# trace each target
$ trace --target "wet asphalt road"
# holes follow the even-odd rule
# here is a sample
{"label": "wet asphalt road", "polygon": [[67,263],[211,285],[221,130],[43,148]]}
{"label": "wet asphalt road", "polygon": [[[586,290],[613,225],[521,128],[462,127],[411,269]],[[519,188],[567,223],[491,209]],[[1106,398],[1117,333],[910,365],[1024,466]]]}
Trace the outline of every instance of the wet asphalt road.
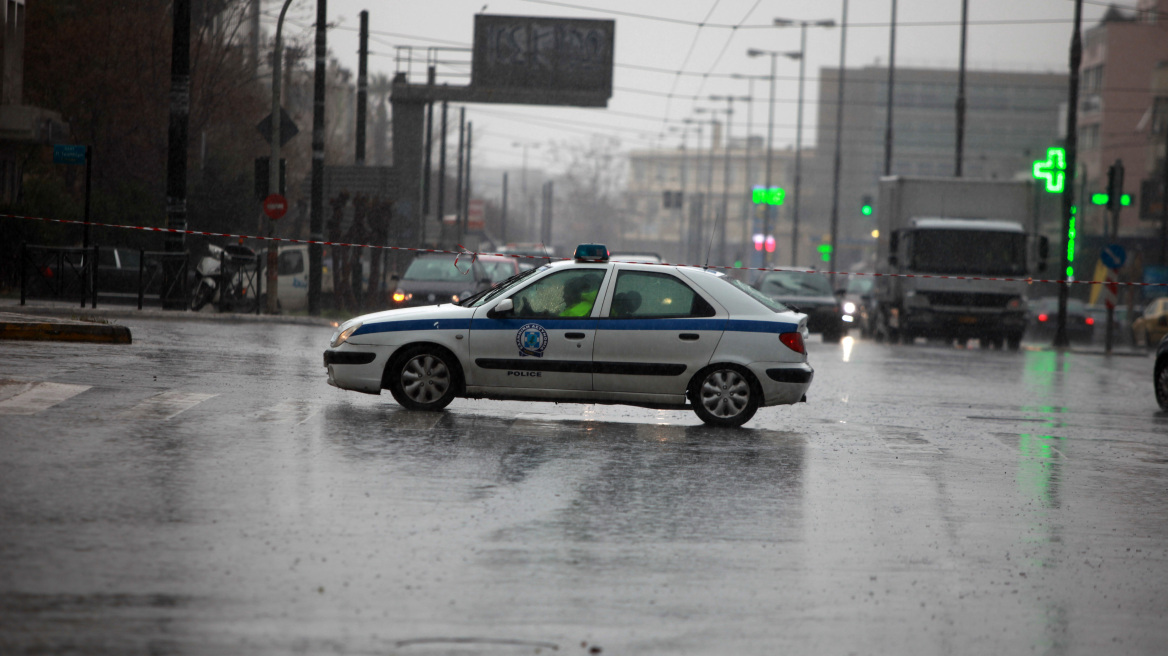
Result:
{"label": "wet asphalt road", "polygon": [[320,355],[332,329],[307,326],[128,321],[135,338],[129,347],[0,341],[0,653],[7,654],[1164,654],[1168,644],[1168,416],[1158,411],[1151,391],[1151,357],[966,350],[936,345],[890,346],[864,341],[809,345],[817,376],[805,405],[763,409],[743,430],[706,429],[692,413],[621,407],[458,401],[442,414],[404,412],[390,399],[339,391],[326,385]]}

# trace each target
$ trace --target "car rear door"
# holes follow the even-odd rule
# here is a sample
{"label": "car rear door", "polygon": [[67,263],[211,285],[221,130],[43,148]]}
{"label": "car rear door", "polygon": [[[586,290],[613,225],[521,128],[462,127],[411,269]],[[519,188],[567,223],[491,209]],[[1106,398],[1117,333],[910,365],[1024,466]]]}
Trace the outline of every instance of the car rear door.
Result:
{"label": "car rear door", "polygon": [[587,313],[581,316],[564,316],[569,306],[564,300],[565,290],[575,284],[585,283],[599,297],[607,269],[599,267],[574,267],[555,271],[538,279],[509,296],[514,308],[501,314],[480,307],[472,321],[469,339],[470,365],[466,373],[468,385],[505,388],[534,388],[552,391],[587,391],[592,389],[592,356],[595,337],[597,304],[595,300]]}
{"label": "car rear door", "polygon": [[721,338],[726,322],[725,312],[716,309],[702,294],[680,277],[667,271],[653,271],[618,266],[612,290],[597,325],[593,361],[593,388],[598,391],[669,394],[683,394],[690,376],[709,362]]}

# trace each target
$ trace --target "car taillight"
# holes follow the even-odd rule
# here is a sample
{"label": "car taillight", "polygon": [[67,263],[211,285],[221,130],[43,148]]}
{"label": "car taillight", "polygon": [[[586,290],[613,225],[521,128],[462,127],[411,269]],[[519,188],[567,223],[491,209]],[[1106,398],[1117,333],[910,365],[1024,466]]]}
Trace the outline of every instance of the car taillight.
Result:
{"label": "car taillight", "polygon": [[804,354],[806,353],[802,335],[798,332],[789,332],[780,334],[779,338],[782,343],[789,348],[798,353]]}
{"label": "car taillight", "polygon": [[1086,325],[1090,325],[1093,326],[1095,322],[1094,318],[1092,317],[1087,317],[1085,320]]}
{"label": "car taillight", "polygon": [[1048,319],[1048,315],[1044,313],[1042,313],[1037,316],[1038,321],[1041,322],[1046,322]]}

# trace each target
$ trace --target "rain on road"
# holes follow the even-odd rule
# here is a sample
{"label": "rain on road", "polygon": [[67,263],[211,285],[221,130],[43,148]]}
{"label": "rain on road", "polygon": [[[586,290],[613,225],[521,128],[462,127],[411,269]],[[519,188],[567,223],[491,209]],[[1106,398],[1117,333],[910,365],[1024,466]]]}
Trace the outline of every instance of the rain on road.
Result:
{"label": "rain on road", "polygon": [[4,342],[0,353],[0,653],[314,654],[319,653],[467,654],[592,653],[617,654],[926,654],[951,653],[1154,654],[1168,647],[1168,415],[1157,411],[1151,388],[1151,358],[1025,348],[1020,352],[877,344],[864,340],[808,345],[816,376],[805,405],[762,409],[742,430],[709,429],[688,412],[595,406],[457,400],[446,413],[407,413],[390,400],[328,387],[320,359],[331,329],[299,325],[130,320],[135,344],[123,346]]}

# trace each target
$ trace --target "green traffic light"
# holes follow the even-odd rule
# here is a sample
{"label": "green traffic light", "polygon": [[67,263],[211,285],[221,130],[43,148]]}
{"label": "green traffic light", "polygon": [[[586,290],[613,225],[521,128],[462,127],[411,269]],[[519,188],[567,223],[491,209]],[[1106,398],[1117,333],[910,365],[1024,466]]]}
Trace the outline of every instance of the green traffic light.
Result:
{"label": "green traffic light", "polygon": [[862,206],[861,211],[864,216],[869,216],[873,214],[873,208],[870,204],[866,204]]}

